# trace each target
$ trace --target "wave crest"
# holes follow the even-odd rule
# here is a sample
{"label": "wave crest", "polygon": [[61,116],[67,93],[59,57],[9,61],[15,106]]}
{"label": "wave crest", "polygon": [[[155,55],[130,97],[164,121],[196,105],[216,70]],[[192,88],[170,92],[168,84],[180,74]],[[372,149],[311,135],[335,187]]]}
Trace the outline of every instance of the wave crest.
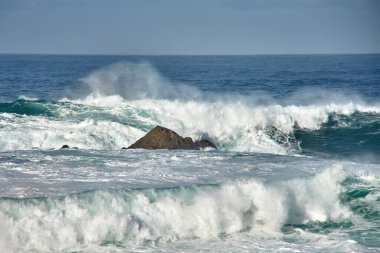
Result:
{"label": "wave crest", "polygon": [[0,198],[0,225],[7,233],[4,238],[8,238],[3,247],[37,251],[58,250],[64,248],[74,248],[92,245],[140,243],[148,242],[162,243],[184,239],[198,238],[208,240],[240,232],[266,231],[270,233],[280,233],[283,226],[289,224],[297,225],[312,222],[339,221],[347,219],[352,215],[348,208],[339,204],[339,196],[342,192],[341,181],[346,177],[340,166],[335,166],[311,178],[269,183],[252,180],[240,182],[233,182],[219,186],[208,185],[158,189],[126,190],[99,190],[63,197],[20,199]]}
{"label": "wave crest", "polygon": [[[298,93],[286,102],[277,100],[268,96],[254,94],[243,96],[227,94],[201,92],[197,88],[171,82],[160,74],[150,63],[127,63],[118,63],[96,71],[81,80],[92,90],[85,98],[76,100],[64,99],[57,101],[30,100],[20,99],[13,102],[0,104],[0,150],[28,149],[35,147],[46,149],[59,147],[64,144],[90,149],[118,149],[131,144],[156,125],[160,125],[170,128],[184,136],[189,136],[196,140],[202,138],[210,139],[222,150],[272,153],[277,154],[296,154],[301,151],[300,144],[302,140],[297,139],[296,133],[298,129],[309,131],[321,130],[330,120],[336,120],[339,127],[349,127],[351,121],[359,118],[344,119],[340,116],[350,116],[356,113],[374,115],[364,115],[360,120],[364,120],[363,127],[369,125],[365,121],[375,121],[379,119],[380,105],[370,105],[338,95],[340,101],[334,101],[331,94],[323,101],[321,92],[316,95],[318,101],[312,101],[313,96],[305,96],[305,91]],[[377,125],[373,123],[363,134],[362,139],[376,131]],[[304,139],[313,137],[304,133]]]}

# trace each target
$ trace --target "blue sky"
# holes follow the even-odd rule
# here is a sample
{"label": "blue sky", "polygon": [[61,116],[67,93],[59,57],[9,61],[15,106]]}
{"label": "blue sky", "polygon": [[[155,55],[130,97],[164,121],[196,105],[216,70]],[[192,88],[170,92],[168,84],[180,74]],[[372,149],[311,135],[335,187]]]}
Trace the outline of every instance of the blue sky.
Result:
{"label": "blue sky", "polygon": [[352,53],[380,53],[380,1],[376,0],[0,0],[0,53],[91,54],[255,54]]}

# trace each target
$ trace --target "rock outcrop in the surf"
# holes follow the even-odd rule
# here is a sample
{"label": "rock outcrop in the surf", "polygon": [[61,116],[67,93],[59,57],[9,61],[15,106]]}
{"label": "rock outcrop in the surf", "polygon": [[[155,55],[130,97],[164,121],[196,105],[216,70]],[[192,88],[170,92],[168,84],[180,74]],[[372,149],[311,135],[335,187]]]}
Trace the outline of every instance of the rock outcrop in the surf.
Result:
{"label": "rock outcrop in the surf", "polygon": [[144,149],[184,149],[197,150],[201,148],[209,147],[216,148],[211,142],[204,140],[195,142],[189,137],[182,137],[172,130],[160,126],[156,126],[144,136],[126,149],[135,149],[139,148]]}
{"label": "rock outcrop in the surf", "polygon": [[77,147],[73,147],[71,148],[69,145],[65,144],[59,149],[77,149],[79,148]]}

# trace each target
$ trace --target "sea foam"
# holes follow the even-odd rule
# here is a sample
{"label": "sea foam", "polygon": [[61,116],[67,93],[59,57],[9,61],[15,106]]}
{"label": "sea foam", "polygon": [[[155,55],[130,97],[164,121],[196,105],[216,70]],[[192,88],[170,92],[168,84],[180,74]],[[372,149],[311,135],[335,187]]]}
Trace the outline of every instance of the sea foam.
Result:
{"label": "sea foam", "polygon": [[351,214],[348,208],[340,204],[339,196],[342,192],[341,182],[345,177],[345,173],[338,164],[310,178],[296,179],[277,182],[265,182],[253,179],[227,183],[219,186],[211,185],[156,189],[126,190],[99,190],[61,197],[19,199],[5,198],[0,199],[0,226],[3,232],[1,238],[7,238],[0,241],[1,250],[7,249],[29,251],[52,251],[85,247],[92,245],[102,245],[113,244],[120,245],[149,243],[160,244],[185,239],[198,238],[202,240],[216,239],[228,235],[245,232],[254,234],[260,231],[271,234],[280,234],[283,226],[289,224],[298,225],[313,222],[324,222],[330,220],[336,222],[350,218]]}
{"label": "sea foam", "polygon": [[380,114],[380,106],[375,104],[369,105],[356,99],[339,96],[339,99],[313,100],[304,101],[295,97],[291,102],[268,97],[264,102],[262,94],[256,96],[252,94],[243,96],[204,92],[194,87],[178,83],[174,83],[159,74],[155,68],[147,63],[118,63],[94,72],[82,79],[83,85],[88,86],[91,93],[81,99],[76,100],[65,98],[59,101],[39,101],[19,100],[3,105],[3,113],[0,113],[0,123],[3,127],[0,131],[0,150],[30,149],[34,147],[44,149],[57,148],[65,144],[85,149],[119,149],[124,146],[128,146],[141,137],[150,129],[159,124],[173,130],[184,136],[189,136],[196,140],[203,138],[211,140],[220,150],[258,152],[278,154],[298,154],[300,150],[299,142],[294,135],[295,129],[318,130],[329,121],[332,115],[351,115],[355,113]]}

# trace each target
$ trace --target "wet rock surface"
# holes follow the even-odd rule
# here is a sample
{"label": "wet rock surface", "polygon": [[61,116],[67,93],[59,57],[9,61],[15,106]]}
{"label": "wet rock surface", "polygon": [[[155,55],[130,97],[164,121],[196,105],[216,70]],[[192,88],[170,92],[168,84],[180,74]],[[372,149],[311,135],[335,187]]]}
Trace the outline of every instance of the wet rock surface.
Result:
{"label": "wet rock surface", "polygon": [[139,148],[144,149],[181,149],[198,150],[202,148],[210,147],[216,149],[215,145],[210,142],[211,141],[203,140],[194,142],[190,137],[182,137],[174,131],[164,127],[160,126],[156,126],[144,136],[126,149],[135,149]]}

